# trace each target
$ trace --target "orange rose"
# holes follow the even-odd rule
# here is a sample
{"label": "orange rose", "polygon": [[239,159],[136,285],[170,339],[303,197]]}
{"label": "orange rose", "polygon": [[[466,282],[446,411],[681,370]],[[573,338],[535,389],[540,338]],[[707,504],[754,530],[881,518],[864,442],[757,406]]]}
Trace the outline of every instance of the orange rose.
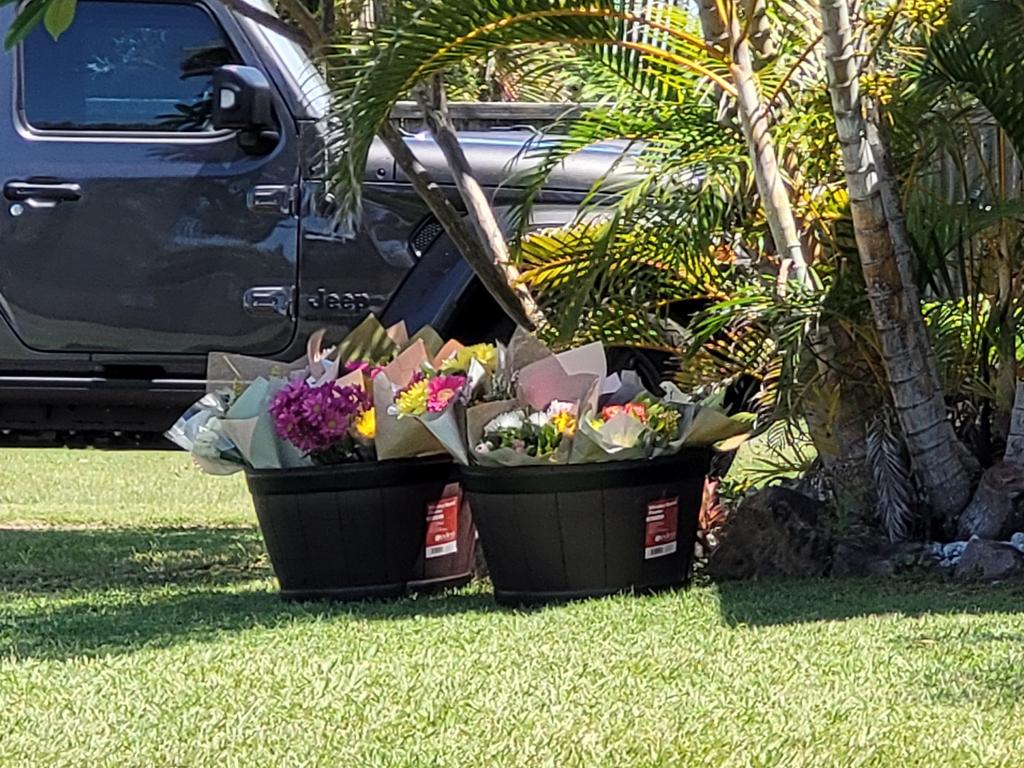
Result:
{"label": "orange rose", "polygon": [[601,413],[601,417],[605,422],[609,421],[616,416],[627,411],[622,405],[610,405],[605,407],[604,407]]}
{"label": "orange rose", "polygon": [[646,407],[643,403],[628,403],[625,407],[625,411],[633,416],[643,423],[646,423],[648,418]]}

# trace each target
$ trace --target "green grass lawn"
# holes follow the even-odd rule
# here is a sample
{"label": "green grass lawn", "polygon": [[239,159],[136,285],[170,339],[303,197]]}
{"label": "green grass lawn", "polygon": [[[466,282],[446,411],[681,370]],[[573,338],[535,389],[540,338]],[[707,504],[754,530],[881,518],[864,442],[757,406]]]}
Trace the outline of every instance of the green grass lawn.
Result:
{"label": "green grass lawn", "polygon": [[442,597],[353,606],[290,605],[279,602],[241,480],[202,478],[181,455],[0,451],[0,766],[341,766],[695,766],[1021,766],[1024,759],[1024,589],[1006,586],[964,590],[939,581],[867,581],[710,585],[650,598],[616,598],[527,612],[497,609],[482,584]]}

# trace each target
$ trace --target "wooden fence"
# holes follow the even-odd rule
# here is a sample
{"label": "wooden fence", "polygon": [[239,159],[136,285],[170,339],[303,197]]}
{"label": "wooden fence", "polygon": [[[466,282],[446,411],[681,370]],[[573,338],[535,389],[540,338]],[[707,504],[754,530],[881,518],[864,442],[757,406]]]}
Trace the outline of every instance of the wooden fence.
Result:
{"label": "wooden fence", "polygon": [[1005,134],[988,115],[979,113],[973,117],[971,129],[959,140],[959,152],[943,152],[934,158],[930,168],[932,189],[936,196],[951,202],[1006,200],[1019,199],[1024,188],[1024,167],[1006,138]]}

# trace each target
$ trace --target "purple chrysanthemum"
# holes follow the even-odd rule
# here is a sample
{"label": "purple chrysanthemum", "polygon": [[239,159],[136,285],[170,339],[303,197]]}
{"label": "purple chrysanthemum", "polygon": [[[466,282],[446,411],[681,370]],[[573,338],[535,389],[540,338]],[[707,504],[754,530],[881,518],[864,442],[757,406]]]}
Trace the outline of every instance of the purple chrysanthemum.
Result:
{"label": "purple chrysanthemum", "polygon": [[317,387],[302,379],[289,384],[275,395],[269,409],[277,434],[308,455],[326,452],[347,436],[353,420],[370,406],[367,395],[361,388],[352,386],[341,387],[335,382]]}

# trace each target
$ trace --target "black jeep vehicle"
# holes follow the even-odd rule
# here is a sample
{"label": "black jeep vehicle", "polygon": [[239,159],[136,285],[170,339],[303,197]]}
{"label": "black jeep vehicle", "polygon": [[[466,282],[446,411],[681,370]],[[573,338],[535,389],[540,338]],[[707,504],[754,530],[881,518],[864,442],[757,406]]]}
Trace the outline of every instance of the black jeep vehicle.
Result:
{"label": "black jeep vehicle", "polygon": [[[56,44],[39,28],[18,48],[0,58],[0,445],[158,446],[168,425],[202,391],[206,352],[220,350],[291,360],[301,356],[308,333],[322,326],[345,330],[373,311],[389,322],[404,318],[412,329],[429,322],[443,332],[474,341],[492,335],[503,318],[383,148],[374,149],[367,169],[364,221],[355,239],[338,236],[325,183],[325,87],[299,44],[217,0],[80,0],[74,25]],[[559,224],[619,153],[613,148],[597,148],[580,154],[553,176],[537,210],[538,223]],[[463,145],[482,182],[493,190],[499,211],[516,190],[499,189],[529,132],[464,134]],[[443,158],[428,138],[410,135],[409,144],[441,183],[447,181]],[[0,7],[0,30],[9,26],[15,8]],[[271,12],[264,0],[251,0],[257,10]]]}

